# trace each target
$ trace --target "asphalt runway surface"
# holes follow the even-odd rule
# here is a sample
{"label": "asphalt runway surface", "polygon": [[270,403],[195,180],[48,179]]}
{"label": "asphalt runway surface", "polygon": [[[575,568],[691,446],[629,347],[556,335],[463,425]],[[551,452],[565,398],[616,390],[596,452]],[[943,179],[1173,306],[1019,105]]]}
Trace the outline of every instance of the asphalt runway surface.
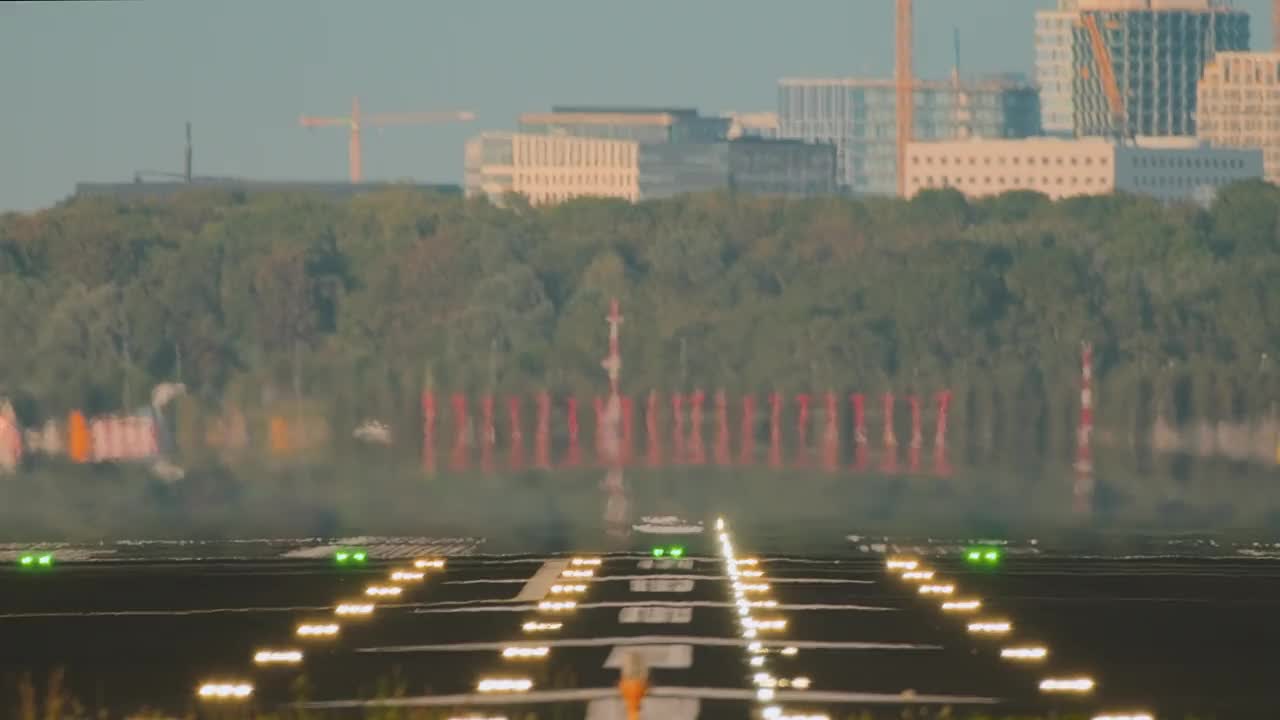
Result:
{"label": "asphalt runway surface", "polygon": [[[898,717],[908,707],[920,717],[1035,716],[1082,717],[1143,710],[1159,718],[1261,718],[1277,716],[1274,649],[1280,646],[1280,562],[1264,559],[1109,559],[1007,555],[997,567],[974,566],[952,552],[916,557],[932,580],[907,579],[886,568],[886,556],[847,547],[829,558],[755,555],[750,537],[731,535],[736,559],[756,558],[758,565],[727,564],[714,530],[700,536],[636,536],[629,552],[544,556],[487,556],[475,542],[438,546],[449,554],[444,569],[423,569],[424,579],[389,583],[392,571],[411,571],[420,547],[394,553],[382,545],[363,566],[337,567],[326,545],[282,559],[61,561],[48,571],[0,570],[0,713],[17,707],[17,678],[30,671],[41,694],[50,672],[63,667],[69,692],[86,708],[81,717],[127,717],[148,708],[159,717],[232,717],[305,708],[314,717],[365,717],[374,708],[398,707],[415,717],[621,718],[615,650],[640,648],[651,664],[644,718],[756,718],[773,705],[788,713]],[[199,701],[195,690],[210,680],[253,685],[247,700]],[[1042,679],[1090,677],[1097,685],[1086,695],[1055,695],[1040,690]],[[754,621],[786,620],[785,628],[745,637],[734,582],[747,600]],[[263,649],[302,651],[300,665],[257,666],[253,655]],[[479,693],[478,684],[489,678],[528,679],[529,692]],[[339,624],[337,637],[306,640],[295,635],[299,623]],[[1044,661],[1021,662],[1000,657],[1002,648],[1046,647]],[[975,621],[1008,621],[1009,635],[983,637],[967,629]],[[374,604],[373,615],[356,619],[334,616],[338,603]],[[682,543],[689,556],[654,560],[651,545]],[[981,599],[982,607],[973,613],[943,611],[942,602]],[[509,647],[546,648],[546,656],[524,659],[503,657]],[[369,585],[400,586],[399,597],[369,597]],[[951,597],[920,594],[925,584],[954,584]],[[565,612],[539,605],[563,599],[577,604]],[[560,624],[535,633],[523,629],[533,622]],[[600,560],[599,566],[572,564],[575,557]],[[557,594],[555,584],[586,586]],[[565,576],[586,569],[592,577]]]}

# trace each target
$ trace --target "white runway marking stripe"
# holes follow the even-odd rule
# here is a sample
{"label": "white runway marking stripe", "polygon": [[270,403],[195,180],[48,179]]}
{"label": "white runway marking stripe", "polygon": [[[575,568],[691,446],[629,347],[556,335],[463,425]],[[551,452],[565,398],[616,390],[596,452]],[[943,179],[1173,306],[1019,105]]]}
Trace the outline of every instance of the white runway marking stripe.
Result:
{"label": "white runway marking stripe", "polygon": [[640,607],[632,606],[622,608],[619,613],[618,622],[624,624],[687,624],[691,621],[693,607],[678,607],[662,606]]}
{"label": "white runway marking stripe", "polygon": [[[593,579],[597,582],[648,580],[688,580],[729,581],[730,576],[686,574],[649,574],[647,575],[620,575],[600,576]],[[872,585],[878,582],[874,580],[804,577],[799,578],[785,577],[768,577],[767,581],[774,584],[853,584]],[[528,581],[518,578],[483,578],[479,579],[445,581],[445,585],[502,584],[524,583]]]}
{"label": "white runway marking stripe", "polygon": [[693,658],[693,646],[688,644],[664,644],[660,645],[643,645],[615,646],[604,663],[604,668],[621,668],[624,652],[632,652],[641,654],[648,668],[673,669],[686,669],[691,667]]}
{"label": "white runway marking stripe", "polygon": [[690,579],[631,579],[630,584],[630,592],[674,593],[687,593],[692,591],[694,587],[694,580]]}
{"label": "white runway marking stripe", "polygon": [[[585,702],[604,699],[616,699],[618,688],[604,688],[561,690],[536,690],[519,694],[517,699],[509,695],[463,694],[409,697],[372,700],[341,700],[292,703],[291,707],[310,709],[354,709],[368,707],[401,707],[518,705],[570,702]],[[779,702],[913,705],[954,705],[997,704],[1003,699],[991,697],[917,694],[913,695],[854,692],[795,691],[777,690],[775,700]],[[756,690],[741,688],[660,687],[651,688],[647,698],[672,698],[738,700],[753,701],[756,697]]]}
{"label": "white runway marking stripe", "polygon": [[[525,582],[524,587],[513,599],[517,601],[539,600],[544,598],[569,564],[569,560],[554,560],[545,562],[541,568],[527,581],[518,579],[513,582]],[[454,581],[461,585],[477,581]]]}
{"label": "white runway marking stripe", "polygon": [[[578,610],[605,608],[652,606],[656,605],[717,608],[736,608],[736,603],[711,601],[654,601],[648,602],[604,601],[592,603],[581,603],[576,606]],[[422,606],[415,610],[416,614],[483,612],[523,612],[537,608],[535,604],[514,604],[506,602],[502,604],[493,604],[470,606],[456,606],[444,607]],[[841,611],[878,612],[898,612],[901,608],[847,604],[780,604],[774,609],[781,610]]]}
{"label": "white runway marking stripe", "polygon": [[[714,636],[650,635],[590,638],[574,638],[548,639],[537,644],[552,647],[588,648],[593,647],[681,644],[706,647],[746,647],[753,641],[741,638],[730,638]],[[940,650],[943,646],[931,644],[850,641],[808,641],[791,639],[761,640],[764,646],[786,647],[790,646],[802,649],[827,650]],[[471,642],[467,643],[456,643],[366,647],[355,649],[360,653],[470,652],[500,650],[508,646],[510,642]]]}
{"label": "white runway marking stripe", "polygon": [[[641,707],[640,720],[696,720],[700,712],[700,700],[693,698],[648,697]],[[627,714],[623,701],[618,697],[591,700],[587,705],[586,720],[626,720]]]}

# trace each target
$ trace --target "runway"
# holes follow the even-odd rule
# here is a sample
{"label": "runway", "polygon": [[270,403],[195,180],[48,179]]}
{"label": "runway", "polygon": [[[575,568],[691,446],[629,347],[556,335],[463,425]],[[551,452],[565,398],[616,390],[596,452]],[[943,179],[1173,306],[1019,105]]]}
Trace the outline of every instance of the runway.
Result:
{"label": "runway", "polygon": [[[1280,599],[1280,562],[1267,559],[1105,559],[1008,553],[996,567],[975,566],[953,552],[912,555],[930,580],[907,579],[886,567],[886,553],[865,552],[847,541],[829,556],[773,556],[753,553],[750,535],[732,537],[736,556],[756,563],[730,566],[710,531],[704,536],[657,539],[656,543],[686,542],[688,554],[678,560],[649,558],[648,538],[637,537],[630,552],[483,556],[483,544],[455,544],[450,552],[423,555],[402,550],[411,543],[382,542],[363,565],[336,566],[332,547],[283,557],[169,561],[146,557],[62,562],[46,572],[0,571],[0,706],[14,707],[21,673],[32,672],[40,696],[51,670],[65,667],[65,684],[90,717],[125,717],[149,708],[163,716],[233,717],[301,708],[324,717],[365,717],[371,707],[434,708],[452,717],[623,718],[616,691],[619,652],[638,649],[650,660],[651,686],[645,718],[749,718],[775,706],[788,713],[899,717],[904,706],[950,712],[950,717],[1150,712],[1156,717],[1268,717],[1275,707],[1270,652],[1280,641],[1272,610]],[[245,700],[201,701],[196,689],[213,681],[253,687]],[[1043,679],[1086,677],[1097,683],[1089,694],[1055,695],[1040,689]],[[522,692],[479,692],[482,682],[496,677],[529,681]],[[257,666],[256,652],[301,652],[300,664]],[[1044,647],[1047,658],[1028,662],[1001,657],[1002,649]],[[978,620],[1010,623],[1008,635],[977,635],[967,627]],[[300,638],[295,632],[304,623],[339,626],[333,637]],[[374,606],[367,618],[334,614],[338,604]],[[972,613],[944,611],[942,602],[981,601]],[[743,601],[760,627],[754,638],[744,636]],[[412,580],[414,558],[445,560]],[[921,594],[921,585],[955,585],[951,595]],[[396,596],[368,596],[369,586],[400,588]],[[503,656],[508,648],[521,648],[532,657]]]}

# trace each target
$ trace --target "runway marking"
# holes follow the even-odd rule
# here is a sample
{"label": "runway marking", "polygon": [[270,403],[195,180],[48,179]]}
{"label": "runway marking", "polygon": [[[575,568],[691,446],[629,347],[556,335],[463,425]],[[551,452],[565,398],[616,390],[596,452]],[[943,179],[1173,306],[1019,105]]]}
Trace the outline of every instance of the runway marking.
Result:
{"label": "runway marking", "polygon": [[[650,635],[646,636],[633,636],[549,639],[538,643],[550,647],[590,648],[595,647],[651,645],[660,644],[681,644],[706,647],[745,647],[754,641],[741,638],[730,638],[715,636]],[[791,647],[819,650],[940,650],[944,646],[931,644],[848,641],[809,641],[789,639],[757,640],[766,646]],[[463,643],[429,644],[390,646],[380,646],[357,648],[354,652],[365,653],[469,652],[500,650],[511,643],[505,642],[469,642]]]}
{"label": "runway marking", "polygon": [[[648,574],[644,575],[612,575],[595,577],[594,582],[649,580],[684,580],[729,581],[731,577],[722,575],[674,574]],[[769,582],[775,584],[845,584],[874,585],[878,581],[856,579],[804,577],[797,578],[770,576]],[[514,578],[480,578],[476,579],[444,581],[445,585],[507,584],[526,583],[526,579]]]}
{"label": "runway marking", "polygon": [[[517,601],[526,601],[543,599],[569,564],[569,560],[554,560],[545,562],[539,570],[528,580],[515,580],[515,582],[521,582],[525,583],[522,589],[513,599]],[[478,581],[453,581],[460,584],[467,584]]]}
{"label": "runway marking", "polygon": [[689,559],[673,560],[668,559],[660,560],[656,560],[647,558],[638,562],[638,568],[642,570],[670,570],[674,569],[683,570],[692,570],[694,566],[694,561]]}
{"label": "runway marking", "polygon": [[[646,699],[641,708],[640,720],[696,720],[700,712],[700,700],[692,698],[650,697]],[[622,700],[616,697],[591,700],[587,703],[586,720],[626,720],[627,713]]]}
{"label": "runway marking", "polygon": [[[666,606],[721,608],[737,608],[735,603],[719,601],[604,601],[592,603],[582,603],[577,606],[578,610],[590,609],[653,606],[657,605]],[[464,612],[523,612],[537,608],[536,604],[512,604],[507,600],[505,604],[493,604],[474,606],[457,606],[447,607],[419,606],[413,613],[422,614]],[[779,604],[775,609],[782,610],[837,611],[886,612],[899,612],[901,608],[850,604]]]}
{"label": "runway marking", "polygon": [[684,593],[691,592],[694,587],[694,579],[631,579],[630,584],[630,592],[675,593]]}
{"label": "runway marking", "polygon": [[622,608],[619,613],[619,622],[623,624],[686,624],[692,621],[692,607],[651,606],[645,607],[630,606]]}
{"label": "runway marking", "polygon": [[[522,693],[516,699],[510,696],[485,694],[458,694],[363,700],[341,700],[292,703],[291,707],[310,709],[355,709],[369,707],[396,707],[524,705],[616,699],[618,691],[615,687],[560,690],[538,690]],[[912,695],[859,692],[838,692],[777,690],[774,698],[779,702],[911,705],[988,705],[1002,702],[1001,698],[947,695]],[[663,686],[651,688],[648,698],[670,698],[732,700],[755,700],[756,690],[740,688],[670,687]]]}
{"label": "runway marking", "polygon": [[692,666],[693,652],[693,646],[688,644],[664,644],[660,645],[645,645],[615,646],[605,661],[603,668],[621,668],[624,652],[640,653],[648,668],[679,669],[686,669]]}

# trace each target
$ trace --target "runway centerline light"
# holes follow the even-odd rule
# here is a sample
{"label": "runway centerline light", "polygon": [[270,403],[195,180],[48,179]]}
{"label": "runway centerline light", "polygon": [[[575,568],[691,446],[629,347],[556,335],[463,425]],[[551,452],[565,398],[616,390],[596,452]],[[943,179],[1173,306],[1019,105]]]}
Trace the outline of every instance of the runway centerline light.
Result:
{"label": "runway centerline light", "polygon": [[1094,716],[1091,720],[1154,720],[1154,716],[1146,712],[1131,712],[1115,714],[1113,713],[1102,714]]}
{"label": "runway centerline light", "polygon": [[445,566],[445,560],[441,559],[418,559],[414,561],[414,567],[417,569],[443,569]]}
{"label": "runway centerline light", "polygon": [[915,570],[902,573],[901,577],[905,580],[923,580],[925,581],[934,579],[935,572],[928,570]]}
{"label": "runway centerline light", "polygon": [[375,606],[371,603],[341,603],[335,609],[335,614],[341,616],[367,616],[373,613]]}
{"label": "runway centerline light", "polygon": [[564,625],[559,622],[544,622],[530,621],[523,624],[523,630],[530,633],[537,632],[547,632],[561,629]]}
{"label": "runway centerline light", "polygon": [[425,573],[418,571],[397,570],[391,573],[390,578],[392,582],[415,582],[425,580]]}
{"label": "runway centerline light", "polygon": [[944,611],[953,612],[968,612],[975,611],[981,608],[981,602],[977,600],[951,600],[943,603],[941,607]]}
{"label": "runway centerline light", "polygon": [[950,584],[933,584],[929,585],[923,585],[919,587],[919,594],[951,595],[955,589],[954,585]]}
{"label": "runway centerline light", "polygon": [[915,570],[919,567],[918,561],[910,559],[902,559],[894,558],[886,561],[886,567],[890,570],[904,570],[908,571]]}
{"label": "runway centerline light", "polygon": [[365,593],[367,596],[378,597],[396,597],[402,594],[402,589],[396,586],[388,586],[372,585],[366,588]]}
{"label": "runway centerline light", "polygon": [[339,626],[335,623],[305,623],[298,626],[295,633],[300,637],[332,637],[337,635],[339,631]]}
{"label": "runway centerline light", "polygon": [[1004,621],[979,621],[970,623],[967,628],[970,633],[981,634],[1005,634],[1011,631],[1012,627],[1011,623]]}

